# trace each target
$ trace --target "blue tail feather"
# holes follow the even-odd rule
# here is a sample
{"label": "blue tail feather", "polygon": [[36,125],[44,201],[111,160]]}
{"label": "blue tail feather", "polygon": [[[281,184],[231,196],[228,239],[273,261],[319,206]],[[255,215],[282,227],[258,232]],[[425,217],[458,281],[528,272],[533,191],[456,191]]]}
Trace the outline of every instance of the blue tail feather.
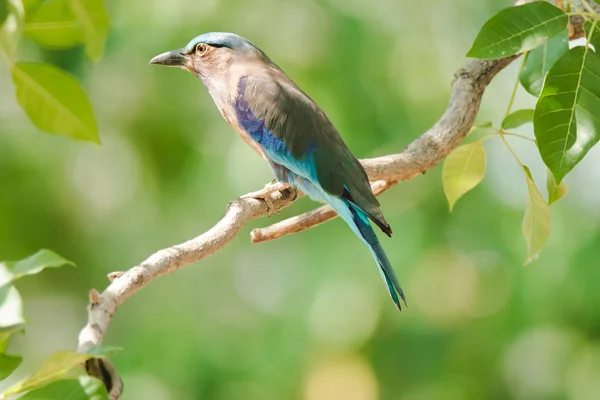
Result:
{"label": "blue tail feather", "polygon": [[[288,163],[286,172],[287,182],[301,190],[312,198],[329,204],[350,227],[352,230],[369,248],[378,265],[380,273],[397,308],[401,310],[401,304],[400,299],[406,304],[406,300],[404,294],[393,269],[369,221],[367,214],[348,200],[328,194],[317,184],[303,177],[298,175],[289,168],[298,167]],[[283,159],[269,153],[269,156],[277,162],[282,163]]]}
{"label": "blue tail feather", "polygon": [[344,218],[354,231],[369,248],[378,265],[380,273],[386,284],[391,297],[399,310],[401,310],[400,298],[406,306],[405,296],[389,260],[380,243],[370,223],[366,214],[352,203],[344,202],[352,216],[352,221],[348,221],[347,218]]}

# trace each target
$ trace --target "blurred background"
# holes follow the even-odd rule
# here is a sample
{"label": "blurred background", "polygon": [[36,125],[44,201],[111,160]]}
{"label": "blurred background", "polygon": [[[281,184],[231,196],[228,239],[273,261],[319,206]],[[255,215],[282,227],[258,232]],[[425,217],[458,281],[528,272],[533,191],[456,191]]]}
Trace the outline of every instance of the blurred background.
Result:
{"label": "blurred background", "polygon": [[[254,245],[249,240],[250,230],[316,207],[305,197],[272,219],[254,220],[223,252],[156,281],[127,301],[114,316],[105,343],[125,348],[113,361],[125,382],[125,399],[305,400],[533,399],[592,399],[600,397],[600,207],[600,153],[596,147],[566,180],[570,195],[552,207],[552,236],[538,260],[524,268],[525,246],[520,229],[528,192],[520,169],[497,138],[485,141],[488,158],[487,175],[482,185],[461,199],[450,214],[442,189],[440,166],[381,195],[382,208],[394,231],[393,239],[381,238],[408,296],[409,308],[399,314],[391,302],[369,253],[340,220],[275,241]],[[227,126],[199,81],[187,72],[147,65],[153,55],[185,45],[192,37],[207,31],[233,31],[254,41],[324,108],[354,153],[361,158],[398,152],[432,125],[445,109],[454,72],[465,63],[465,55],[482,23],[512,1],[425,0],[415,3],[387,0],[304,0],[106,1],[112,26],[103,60],[94,65],[84,57],[82,48],[49,52],[24,39],[20,60],[46,60],[68,70],[83,82],[99,122],[102,146],[49,135],[35,129],[16,102],[8,69],[0,64],[0,260],[17,260],[46,247],[77,263],[78,269],[49,270],[18,283],[29,322],[26,335],[15,335],[10,348],[26,358],[10,382],[27,374],[56,350],[75,348],[78,333],[86,320],[87,291],[105,288],[107,272],[129,268],[160,248],[184,241],[210,228],[222,215],[230,199],[260,188],[273,178],[269,169]],[[518,61],[502,72],[487,90],[478,120],[501,122],[517,72]],[[510,142],[532,171],[544,194],[546,171],[533,144],[516,138]],[[534,107],[535,99],[520,89],[515,108]],[[518,132],[532,136],[530,124]]]}

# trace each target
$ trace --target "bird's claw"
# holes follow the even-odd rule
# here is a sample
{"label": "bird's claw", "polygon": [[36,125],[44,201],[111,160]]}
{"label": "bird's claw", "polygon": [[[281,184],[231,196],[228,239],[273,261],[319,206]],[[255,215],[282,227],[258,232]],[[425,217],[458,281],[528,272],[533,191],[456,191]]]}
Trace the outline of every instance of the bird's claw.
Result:
{"label": "bird's claw", "polygon": [[241,197],[244,198],[251,198],[263,200],[267,206],[268,212],[268,217],[271,218],[276,212],[272,197],[273,194],[277,194],[276,200],[281,196],[281,191],[289,187],[287,185],[273,180],[272,182],[267,184],[263,189],[258,191],[249,193]]}

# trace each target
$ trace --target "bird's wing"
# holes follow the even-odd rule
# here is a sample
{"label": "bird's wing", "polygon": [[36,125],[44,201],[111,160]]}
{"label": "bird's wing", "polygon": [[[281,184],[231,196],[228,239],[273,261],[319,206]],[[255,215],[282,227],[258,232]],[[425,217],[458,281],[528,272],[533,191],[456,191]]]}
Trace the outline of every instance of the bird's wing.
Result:
{"label": "bird's wing", "polygon": [[284,74],[276,70],[257,76],[246,76],[239,81],[235,108],[238,119],[253,139],[258,141],[267,153],[277,154],[278,161],[287,161],[293,168],[304,169],[300,175],[317,182],[330,195],[342,197],[354,204],[369,216],[386,234],[391,235],[391,229],[381,212],[379,203],[371,191],[368,178],[360,163],[349,150],[333,125],[323,111]]}

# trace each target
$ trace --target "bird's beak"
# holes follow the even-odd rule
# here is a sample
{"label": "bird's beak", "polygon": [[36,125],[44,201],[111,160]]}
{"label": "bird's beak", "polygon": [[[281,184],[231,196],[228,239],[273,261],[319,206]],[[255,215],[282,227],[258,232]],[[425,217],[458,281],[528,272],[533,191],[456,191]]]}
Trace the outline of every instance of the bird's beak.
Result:
{"label": "bird's beak", "polygon": [[180,49],[166,52],[156,56],[150,60],[149,64],[155,64],[167,66],[172,66],[179,67],[183,66],[187,59],[186,55],[183,53],[183,49]]}

